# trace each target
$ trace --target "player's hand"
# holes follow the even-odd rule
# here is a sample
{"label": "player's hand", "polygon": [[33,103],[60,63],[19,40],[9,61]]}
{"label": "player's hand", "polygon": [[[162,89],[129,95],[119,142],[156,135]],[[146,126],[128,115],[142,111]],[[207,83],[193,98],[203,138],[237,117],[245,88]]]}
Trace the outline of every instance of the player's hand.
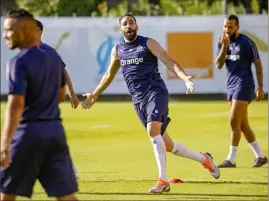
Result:
{"label": "player's hand", "polygon": [[228,47],[230,43],[230,38],[228,34],[224,34],[224,36],[220,37],[219,38],[219,42],[220,44],[226,46],[224,47]]}
{"label": "player's hand", "polygon": [[194,84],[191,79],[194,77],[192,76],[187,76],[186,81],[185,79],[185,84],[187,88],[186,93],[187,95],[189,92],[193,92],[194,90]]}
{"label": "player's hand", "polygon": [[76,109],[79,104],[79,100],[76,95],[74,96],[70,96],[70,100],[71,106],[72,108]]}
{"label": "player's hand", "polygon": [[10,166],[11,162],[11,151],[10,144],[2,143],[1,144],[0,159],[0,167],[6,168]]}
{"label": "player's hand", "polygon": [[256,92],[256,100],[259,101],[264,99],[264,91],[262,87],[258,87],[257,91]]}
{"label": "player's hand", "polygon": [[97,98],[91,93],[87,93],[82,95],[84,97],[86,97],[86,101],[85,99],[82,103],[82,108],[84,109],[88,109],[92,107],[92,105],[96,102]]}

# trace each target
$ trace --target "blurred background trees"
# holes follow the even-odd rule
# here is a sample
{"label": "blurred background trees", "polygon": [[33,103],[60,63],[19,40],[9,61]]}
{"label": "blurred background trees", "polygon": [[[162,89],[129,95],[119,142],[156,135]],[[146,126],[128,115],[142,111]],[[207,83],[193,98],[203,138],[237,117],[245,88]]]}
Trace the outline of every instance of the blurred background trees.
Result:
{"label": "blurred background trees", "polygon": [[27,9],[36,15],[43,16],[105,16],[103,17],[112,16],[119,16],[127,12],[130,12],[137,16],[161,16],[165,15],[169,16],[176,15],[208,15],[231,14],[229,13],[238,14],[257,14],[268,13],[268,0],[127,0],[54,0],[1,0],[2,5],[1,7],[6,10],[7,9],[15,6]]}

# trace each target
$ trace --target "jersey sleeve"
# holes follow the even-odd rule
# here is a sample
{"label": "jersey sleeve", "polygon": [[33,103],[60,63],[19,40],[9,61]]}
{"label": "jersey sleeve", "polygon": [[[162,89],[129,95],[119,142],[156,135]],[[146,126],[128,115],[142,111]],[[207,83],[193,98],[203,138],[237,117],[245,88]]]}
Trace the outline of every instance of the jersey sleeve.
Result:
{"label": "jersey sleeve", "polygon": [[27,79],[27,71],[26,67],[22,62],[21,60],[17,60],[15,59],[8,62],[6,71],[8,86],[8,94],[16,94],[20,95],[25,96],[28,82]]}
{"label": "jersey sleeve", "polygon": [[66,65],[63,61],[60,55],[57,53],[57,55],[60,61],[62,68],[65,68],[66,66]]}
{"label": "jersey sleeve", "polygon": [[250,56],[252,60],[253,63],[255,60],[259,60],[260,59],[258,50],[256,45],[253,41],[249,39],[250,52]]}
{"label": "jersey sleeve", "polygon": [[62,70],[61,81],[61,88],[65,86],[66,85],[66,81],[65,72],[64,73],[66,65],[63,61],[60,55],[57,53],[57,55],[59,59]]}

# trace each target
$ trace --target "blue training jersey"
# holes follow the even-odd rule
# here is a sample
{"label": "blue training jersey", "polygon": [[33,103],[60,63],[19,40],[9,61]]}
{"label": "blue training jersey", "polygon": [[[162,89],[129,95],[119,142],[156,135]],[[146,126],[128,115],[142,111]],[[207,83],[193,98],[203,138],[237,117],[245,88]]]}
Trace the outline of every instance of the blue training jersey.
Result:
{"label": "blue training jersey", "polygon": [[121,43],[116,46],[116,52],[120,63],[120,67],[125,81],[134,103],[137,103],[143,100],[147,95],[161,92],[162,91],[167,91],[165,84],[160,75],[158,67],[158,58],[150,52],[147,46],[147,42],[148,38],[138,35],[136,40],[131,43]]}
{"label": "blue training jersey", "polygon": [[43,43],[42,45],[24,49],[16,56],[9,61],[7,65],[8,94],[15,94],[25,96],[25,106],[21,121],[21,124],[30,122],[41,121],[61,120],[59,106],[59,89],[65,85],[64,73],[63,69],[65,65],[55,50],[51,47]]}
{"label": "blue training jersey", "polygon": [[[255,87],[255,85],[253,75],[251,68],[252,63],[256,60],[260,59],[259,54],[257,48],[255,44],[250,38],[243,34],[239,34],[239,36],[233,41],[231,41],[229,46],[227,49],[226,61],[225,61],[227,72],[228,79],[227,80],[227,87],[228,89],[232,89],[244,87]],[[221,47],[220,43],[219,45],[218,43],[217,51],[217,55],[219,54]]]}

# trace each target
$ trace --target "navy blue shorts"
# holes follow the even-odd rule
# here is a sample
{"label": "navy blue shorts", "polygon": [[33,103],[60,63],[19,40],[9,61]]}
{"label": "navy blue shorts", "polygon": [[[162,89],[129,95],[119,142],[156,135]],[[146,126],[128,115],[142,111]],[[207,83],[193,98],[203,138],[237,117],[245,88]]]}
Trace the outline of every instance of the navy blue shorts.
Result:
{"label": "navy blue shorts", "polygon": [[254,87],[238,87],[240,88],[232,89],[228,89],[227,94],[227,100],[230,101],[234,99],[234,100],[238,100],[251,102],[253,99],[255,91]]}
{"label": "navy blue shorts", "polygon": [[74,173],[65,134],[64,129],[60,121],[58,122],[46,122],[30,123],[24,128],[18,128],[13,138],[11,146],[12,163],[11,163],[10,167],[1,169],[1,193],[27,197],[31,198],[35,181],[38,179],[45,190],[49,197],[59,197],[71,194],[78,191],[77,182]]}
{"label": "navy blue shorts", "polygon": [[142,101],[134,105],[136,111],[138,116],[142,123],[145,128],[147,127],[147,123],[150,122],[155,121],[162,122],[161,133],[162,136],[171,120],[168,116],[169,109],[168,106],[169,96],[168,92],[164,91],[165,92],[158,92],[160,93],[150,95]]}

